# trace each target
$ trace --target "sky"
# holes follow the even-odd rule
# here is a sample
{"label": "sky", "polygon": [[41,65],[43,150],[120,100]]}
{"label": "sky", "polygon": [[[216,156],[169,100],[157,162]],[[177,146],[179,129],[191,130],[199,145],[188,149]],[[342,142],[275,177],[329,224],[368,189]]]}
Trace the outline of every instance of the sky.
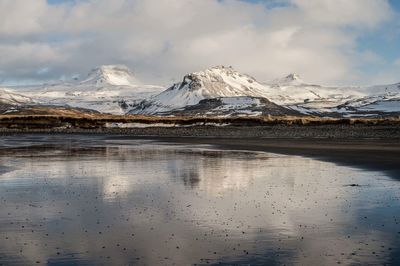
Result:
{"label": "sky", "polygon": [[327,85],[353,85],[386,84],[400,81],[400,1],[396,0],[0,0],[0,85],[8,85],[51,82],[85,76],[94,67],[105,64],[124,64],[131,68],[144,83],[169,85],[182,79],[183,75],[217,65],[233,66],[237,70],[251,75],[261,82],[285,76],[290,73],[298,73],[305,81]]}

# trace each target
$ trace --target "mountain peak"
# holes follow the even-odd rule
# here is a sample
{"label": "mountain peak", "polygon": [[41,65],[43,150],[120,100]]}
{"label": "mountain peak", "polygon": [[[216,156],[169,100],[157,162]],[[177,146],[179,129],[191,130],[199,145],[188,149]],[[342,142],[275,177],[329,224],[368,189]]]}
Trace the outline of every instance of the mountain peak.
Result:
{"label": "mountain peak", "polygon": [[103,65],[93,69],[88,75],[86,79],[81,82],[81,84],[88,84],[100,86],[106,85],[129,86],[135,86],[139,83],[134,74],[127,66],[123,65]]}
{"label": "mountain peak", "polygon": [[288,75],[285,78],[286,80],[291,81],[302,81],[302,80],[299,74],[295,73],[292,73]]}
{"label": "mountain peak", "polygon": [[210,74],[219,75],[223,73],[231,73],[236,72],[231,66],[227,67],[228,66],[218,65],[216,66],[210,67],[203,70],[198,71],[188,74],[189,75],[206,76],[204,75]]}
{"label": "mountain peak", "polygon": [[223,82],[223,80],[230,79],[241,80],[239,79],[251,80],[255,81],[255,79],[248,75],[244,74],[241,73],[237,71],[231,66],[218,65],[213,67],[212,67],[199,71],[191,73],[185,76],[185,79],[189,78],[190,79],[194,80],[198,80],[214,82]]}
{"label": "mountain peak", "polygon": [[305,83],[302,79],[299,74],[293,73],[290,74],[282,78],[274,80],[273,81],[274,84],[283,85],[296,85],[305,84]]}
{"label": "mountain peak", "polygon": [[230,71],[234,70],[232,66],[231,66],[218,65],[214,66],[208,69],[213,70],[229,70],[227,71],[231,70]]}

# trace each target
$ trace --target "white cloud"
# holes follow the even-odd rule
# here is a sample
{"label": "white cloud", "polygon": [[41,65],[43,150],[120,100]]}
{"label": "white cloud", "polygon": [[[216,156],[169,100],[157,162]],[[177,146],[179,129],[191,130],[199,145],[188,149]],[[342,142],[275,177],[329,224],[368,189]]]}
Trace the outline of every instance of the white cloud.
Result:
{"label": "white cloud", "polygon": [[[356,39],[366,31],[375,30],[393,16],[388,2],[383,0],[289,0],[283,7],[269,9],[263,5],[234,0],[92,0],[60,5],[48,5],[45,0],[0,0],[0,69],[3,73],[1,79],[9,78],[13,79],[58,78],[63,74],[71,75],[85,72],[97,64],[124,63],[137,70],[143,78],[156,82],[169,83],[171,78],[180,79],[183,74],[218,64],[231,65],[262,80],[270,79],[292,72],[299,72],[306,80],[325,83],[351,83],[361,79],[363,73],[356,70],[364,56],[356,51]],[[38,70],[48,68],[46,75],[38,75]]]}
{"label": "white cloud", "polygon": [[42,1],[37,1],[37,4],[35,4],[31,1],[23,1],[5,0],[0,1],[0,33],[10,35],[18,35],[33,34],[41,31],[41,26],[38,19],[41,15],[45,15],[46,4]]}
{"label": "white cloud", "polygon": [[351,26],[359,28],[367,27],[374,28],[389,17],[393,15],[388,1],[376,0],[320,0],[291,0],[300,10],[304,12],[306,18],[310,20],[321,24],[333,26]]}

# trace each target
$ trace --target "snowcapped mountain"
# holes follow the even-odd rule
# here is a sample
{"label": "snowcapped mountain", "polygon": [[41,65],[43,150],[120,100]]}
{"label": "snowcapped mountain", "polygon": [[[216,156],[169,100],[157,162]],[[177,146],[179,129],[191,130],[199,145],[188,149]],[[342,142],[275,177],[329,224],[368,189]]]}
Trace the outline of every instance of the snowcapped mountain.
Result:
{"label": "snowcapped mountain", "polygon": [[[386,85],[363,87],[326,87],[307,83],[303,81],[297,76],[296,80],[292,82],[271,82],[266,84],[270,94],[269,99],[278,104],[286,106],[306,114],[310,114],[334,116],[340,115],[343,116],[356,116],[392,114],[396,112],[400,113],[400,84]],[[387,103],[377,104],[380,102],[386,102],[391,100],[390,109],[386,108]]]}
{"label": "snowcapped mountain", "polygon": [[143,101],[133,108],[129,113],[150,114],[154,114],[166,112],[185,107],[198,104],[202,100],[206,99],[243,96],[254,97],[260,97],[267,98],[268,94],[265,86],[259,83],[252,77],[248,75],[242,74],[236,71],[231,67],[217,66],[202,71],[189,74],[184,77],[182,82],[177,83],[161,93],[147,100]]}
{"label": "snowcapped mountain", "polygon": [[182,81],[165,90],[161,86],[143,85],[127,67],[122,65],[107,65],[93,69],[85,79],[40,86],[13,87],[7,90],[0,90],[0,103],[5,111],[9,106],[39,104],[41,105],[89,109],[105,113],[122,114],[175,115],[283,115],[308,114],[324,116],[400,116],[400,83],[395,84],[364,87],[331,87],[312,84],[305,81],[297,74],[290,74],[282,78],[262,83],[248,75],[240,73],[231,67],[218,66],[185,75]]}
{"label": "snowcapped mountain", "polygon": [[[237,72],[231,67],[217,66],[202,71],[189,74],[184,77],[182,82],[177,83],[161,93],[143,101],[134,106],[129,113],[136,114],[154,114],[189,113],[193,115],[197,109],[199,114],[205,114],[204,109],[207,104],[212,102],[214,107],[216,102],[220,102],[219,108],[224,108],[233,114],[238,113],[234,110],[244,110],[245,108],[224,104],[224,98],[235,97],[244,97],[248,100],[254,97],[254,102],[261,98],[285,108],[290,112],[296,111],[306,114],[329,116],[357,116],[393,114],[400,113],[400,84],[366,87],[326,87],[305,82],[298,74],[290,74],[282,78],[263,83],[258,82],[251,76]],[[255,115],[268,113],[266,108],[261,111],[248,107],[248,114]],[[208,99],[218,99],[215,101],[203,101]],[[214,109],[216,114],[222,113]],[[258,106],[252,102],[251,106]],[[211,111],[205,113],[213,115]]]}
{"label": "snowcapped mountain", "polygon": [[136,78],[133,72],[129,68],[124,65],[104,65],[94,69],[89,73],[87,78],[79,83],[82,84],[99,86],[101,87],[106,85],[125,86],[136,86],[140,84],[140,83]]}
{"label": "snowcapped mountain", "polygon": [[127,108],[131,105],[150,96],[158,93],[163,90],[163,87],[151,85],[143,85],[126,66],[120,65],[106,65],[94,69],[89,73],[85,79],[69,82],[62,82],[50,85],[21,87],[12,89],[30,97],[37,99],[40,103],[50,105],[63,105],[81,108],[91,109],[105,113],[124,114]]}

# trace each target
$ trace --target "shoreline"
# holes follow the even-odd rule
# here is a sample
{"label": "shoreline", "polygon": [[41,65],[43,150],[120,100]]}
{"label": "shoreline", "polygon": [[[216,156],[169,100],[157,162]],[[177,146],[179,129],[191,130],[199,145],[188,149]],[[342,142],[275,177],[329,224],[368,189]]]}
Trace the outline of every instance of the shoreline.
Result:
{"label": "shoreline", "polygon": [[265,138],[259,139],[255,138],[241,139],[236,139],[232,143],[232,139],[218,138],[164,138],[160,137],[153,140],[161,142],[187,144],[206,144],[215,146],[216,148],[230,150],[240,150],[266,152],[288,155],[301,156],[339,164],[345,166],[354,167],[367,170],[380,171],[395,179],[400,180],[400,142],[396,139],[305,139]]}
{"label": "shoreline", "polygon": [[40,128],[31,127],[19,128],[12,128],[0,127],[0,135],[17,134],[92,134],[123,135],[141,137],[187,137],[230,138],[240,139],[247,138],[268,138],[301,139],[305,138],[310,139],[400,139],[400,125],[366,125],[358,124],[350,125],[341,124],[337,125],[282,125],[260,126],[202,126],[148,127],[124,128],[105,128],[101,127],[97,128]]}
{"label": "shoreline", "polygon": [[[273,138],[253,137],[216,137],[208,136],[204,137],[192,136],[144,136],[128,134],[111,134],[100,132],[94,134],[85,132],[52,132],[51,134],[44,132],[30,132],[5,133],[0,131],[0,135],[13,138],[20,139],[24,137],[30,139],[33,135],[38,142],[42,144],[48,142],[51,144],[59,142],[74,140],[78,142],[88,140],[100,141],[107,140],[121,140],[125,141],[134,140],[148,140],[163,143],[170,143],[192,145],[202,144],[211,145],[219,149],[232,150],[256,151],[307,157],[362,169],[382,171],[386,173],[393,178],[400,180],[400,141],[398,137],[394,138],[293,138],[277,137]],[[7,145],[1,148],[8,149]]]}

